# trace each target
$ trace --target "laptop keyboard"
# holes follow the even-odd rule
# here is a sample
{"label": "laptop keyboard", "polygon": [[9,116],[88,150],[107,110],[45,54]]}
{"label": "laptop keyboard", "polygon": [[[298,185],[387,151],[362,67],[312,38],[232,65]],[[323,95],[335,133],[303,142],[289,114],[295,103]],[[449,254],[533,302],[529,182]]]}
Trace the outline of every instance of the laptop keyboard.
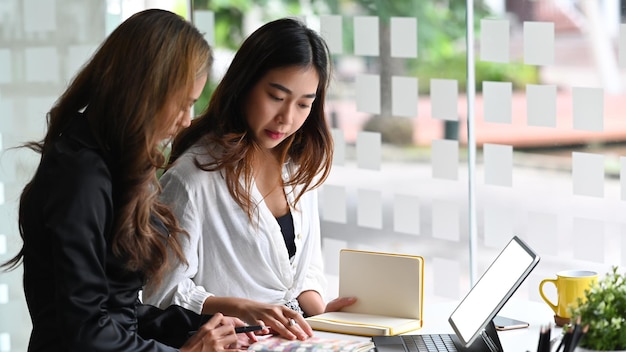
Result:
{"label": "laptop keyboard", "polygon": [[448,334],[428,334],[424,335],[401,335],[408,352],[438,352],[442,351],[455,352],[457,350],[452,340],[452,335]]}

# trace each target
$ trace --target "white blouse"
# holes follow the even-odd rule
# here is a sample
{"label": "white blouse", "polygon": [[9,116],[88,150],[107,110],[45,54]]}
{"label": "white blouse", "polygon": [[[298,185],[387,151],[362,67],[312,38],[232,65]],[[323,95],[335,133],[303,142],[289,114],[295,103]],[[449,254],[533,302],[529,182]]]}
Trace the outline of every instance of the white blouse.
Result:
{"label": "white blouse", "polygon": [[[166,273],[159,288],[149,287],[144,291],[143,302],[163,308],[173,304],[201,313],[204,300],[211,296],[238,297],[274,304],[283,304],[298,297],[303,291],[314,290],[323,295],[326,284],[323,267],[317,194],[315,190],[304,193],[295,209],[291,209],[294,224],[296,253],[291,263],[279,224],[263,200],[256,186],[252,184],[252,195],[258,205],[256,211],[258,221],[250,222],[247,214],[230,195],[223,176],[219,171],[207,172],[196,167],[193,160],[197,158],[203,163],[211,159],[203,154],[204,147],[195,146],[183,154],[161,179],[163,189],[161,199],[170,206],[189,236],[182,241],[184,253],[189,265],[177,264]],[[285,192],[290,203],[294,201],[294,189],[286,187]],[[291,167],[288,163],[283,169],[283,178],[288,179]]]}

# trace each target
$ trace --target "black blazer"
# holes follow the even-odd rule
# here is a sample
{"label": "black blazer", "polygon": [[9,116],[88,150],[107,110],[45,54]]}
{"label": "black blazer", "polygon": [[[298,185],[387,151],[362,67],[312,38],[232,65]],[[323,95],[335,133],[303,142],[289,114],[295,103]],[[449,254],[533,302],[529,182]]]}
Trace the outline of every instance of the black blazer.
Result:
{"label": "black blazer", "polygon": [[211,316],[201,316],[177,306],[162,310],[155,307],[142,305],[138,297],[144,279],[141,273],[127,271],[122,260],[112,254],[111,240],[114,217],[113,193],[115,189],[107,164],[101,155],[90,132],[85,118],[79,115],[43,156],[32,182],[32,187],[21,200],[21,213],[24,239],[24,290],[33,326],[28,351],[171,351],[183,344],[190,331],[198,329]]}

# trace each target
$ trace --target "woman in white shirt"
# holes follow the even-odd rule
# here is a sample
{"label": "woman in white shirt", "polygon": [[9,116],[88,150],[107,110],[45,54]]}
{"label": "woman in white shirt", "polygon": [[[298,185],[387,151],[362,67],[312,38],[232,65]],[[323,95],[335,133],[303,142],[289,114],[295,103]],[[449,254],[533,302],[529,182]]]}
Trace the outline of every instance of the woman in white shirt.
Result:
{"label": "woman in white shirt", "polygon": [[320,229],[316,188],[326,179],[331,167],[333,146],[324,110],[324,102],[330,76],[330,64],[327,46],[318,34],[295,19],[280,19],[262,26],[245,40],[213,95],[206,111],[174,140],[170,161],[173,165],[162,177],[162,200],[170,206],[189,235],[183,247],[188,263],[169,268],[160,287],[147,287],[144,296],[146,302],[162,307],[175,304],[206,315],[215,312],[238,316],[250,323],[262,323],[286,338],[305,338],[313,333],[303,317],[340,309],[356,300],[350,297],[339,298],[325,304],[322,297],[325,286],[320,239]]}

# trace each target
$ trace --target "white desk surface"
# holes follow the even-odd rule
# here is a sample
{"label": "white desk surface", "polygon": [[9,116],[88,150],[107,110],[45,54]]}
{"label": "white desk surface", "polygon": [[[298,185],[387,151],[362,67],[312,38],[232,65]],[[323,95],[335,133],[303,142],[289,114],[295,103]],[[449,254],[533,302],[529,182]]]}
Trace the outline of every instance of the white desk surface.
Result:
{"label": "white desk surface", "polygon": [[[504,331],[498,331],[498,335],[501,341],[504,351],[519,352],[524,352],[526,351],[535,352],[537,348],[540,328],[550,323],[552,326],[552,337],[559,335],[562,329],[554,327],[554,313],[545,303],[511,299],[502,309],[498,315],[528,322],[531,325],[527,328]],[[459,302],[440,303],[428,304],[425,301],[423,319],[424,321],[422,329],[417,330],[408,334],[447,333],[454,333],[447,320],[454,309]],[[326,337],[345,338],[348,336],[352,339],[367,340],[370,338],[331,333],[316,331],[315,336]]]}

